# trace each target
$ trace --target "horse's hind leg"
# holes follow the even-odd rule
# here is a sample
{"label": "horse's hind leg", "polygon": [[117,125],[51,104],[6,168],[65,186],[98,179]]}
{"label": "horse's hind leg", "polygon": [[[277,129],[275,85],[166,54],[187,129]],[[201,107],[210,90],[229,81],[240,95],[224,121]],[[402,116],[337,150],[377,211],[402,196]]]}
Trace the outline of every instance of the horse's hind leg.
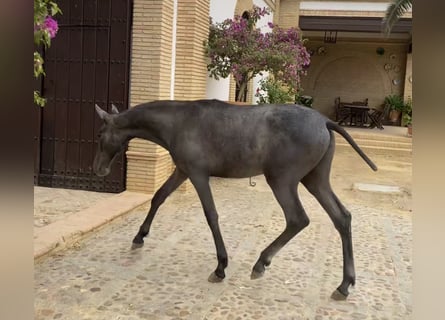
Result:
{"label": "horse's hind leg", "polygon": [[177,189],[187,178],[187,175],[182,172],[176,168],[172,175],[168,178],[166,182],[158,189],[153,197],[151,202],[151,206],[146,218],[141,226],[137,234],[133,240],[132,248],[135,249],[143,246],[143,238],[149,233],[150,227],[159,207],[171,193]]}
{"label": "horse's hind leg", "polygon": [[261,253],[259,258],[253,268],[251,276],[251,279],[255,279],[260,277],[264,274],[265,266],[268,266],[271,262],[273,256],[289,241],[309,224],[309,219],[302,206],[298,197],[297,188],[298,180],[289,178],[291,174],[283,176],[277,177],[266,176],[267,181],[272,190],[284,213],[286,221],[286,226],[283,232]]}
{"label": "horse's hind leg", "polygon": [[350,285],[355,285],[355,273],[352,242],[351,223],[351,214],[342,204],[334,193],[330,185],[329,178],[330,171],[335,145],[331,136],[331,144],[326,154],[315,168],[307,175],[302,180],[302,182],[308,190],[319,202],[328,214],[333,222],[341,237],[343,254],[343,278],[342,282],[335,292],[332,294],[332,298],[337,300],[346,299],[349,293],[348,289]]}

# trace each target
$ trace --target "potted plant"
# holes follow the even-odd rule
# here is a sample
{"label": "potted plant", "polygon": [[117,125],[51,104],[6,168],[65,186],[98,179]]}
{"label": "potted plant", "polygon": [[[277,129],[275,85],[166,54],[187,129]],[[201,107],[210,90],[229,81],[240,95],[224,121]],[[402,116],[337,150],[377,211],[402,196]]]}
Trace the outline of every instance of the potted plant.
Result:
{"label": "potted plant", "polygon": [[384,101],[385,105],[389,105],[390,107],[389,120],[394,123],[398,121],[402,112],[404,111],[405,106],[405,102],[404,102],[402,97],[398,95],[390,95],[386,96]]}
{"label": "potted plant", "polygon": [[403,114],[403,120],[404,124],[407,128],[408,134],[408,136],[412,136],[412,101],[413,100],[409,99],[408,100],[405,104]]}

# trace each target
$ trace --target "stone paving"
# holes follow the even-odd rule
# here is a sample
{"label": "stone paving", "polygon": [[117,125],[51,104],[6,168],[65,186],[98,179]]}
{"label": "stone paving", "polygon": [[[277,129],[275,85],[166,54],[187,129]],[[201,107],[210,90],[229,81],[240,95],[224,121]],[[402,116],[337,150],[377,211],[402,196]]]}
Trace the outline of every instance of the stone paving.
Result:
{"label": "stone paving", "polygon": [[[38,259],[44,256],[63,249],[70,246],[75,245],[90,233],[96,231],[110,222],[132,211],[143,208],[152,199],[150,195],[126,191],[116,194],[90,192],[52,188],[50,193],[44,188],[35,187],[34,229],[33,240],[34,259]],[[41,221],[45,221],[45,225],[36,225],[36,221]],[[51,201],[46,201],[45,198],[50,198]]]}
{"label": "stone paving", "polygon": [[34,227],[39,228],[50,224],[65,218],[69,215],[90,207],[101,200],[110,198],[115,194],[109,193],[103,193],[79,190],[63,189],[58,189],[34,186]]}
{"label": "stone paving", "polygon": [[353,215],[352,223],[357,282],[346,301],[332,301],[329,294],[341,283],[342,262],[340,237],[323,210],[304,188],[300,188],[301,199],[312,223],[284,247],[277,255],[263,278],[250,281],[250,272],[260,252],[280,233],[284,226],[283,215],[263,177],[256,177],[257,187],[250,187],[247,180],[211,179],[214,196],[219,213],[221,229],[229,256],[229,264],[224,282],[216,284],[207,282],[207,278],[216,266],[215,250],[212,238],[195,191],[174,193],[162,206],[142,249],[130,251],[132,239],[146,215],[146,211],[136,211],[110,224],[81,242],[80,246],[51,255],[37,262],[35,266],[35,319],[107,319],[290,319],[319,320],[323,319],[404,320],[412,318],[411,280],[412,221],[409,212],[389,212],[362,205],[344,202]]}

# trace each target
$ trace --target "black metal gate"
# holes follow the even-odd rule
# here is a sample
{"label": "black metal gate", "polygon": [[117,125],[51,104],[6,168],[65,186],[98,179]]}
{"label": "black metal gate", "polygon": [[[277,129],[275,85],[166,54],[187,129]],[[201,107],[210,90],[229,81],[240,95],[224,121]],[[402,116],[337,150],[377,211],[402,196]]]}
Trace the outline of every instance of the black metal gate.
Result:
{"label": "black metal gate", "polygon": [[44,54],[46,76],[42,82],[42,92],[47,101],[47,105],[36,112],[39,123],[35,138],[35,168],[34,183],[40,186],[110,192],[122,192],[125,188],[125,157],[122,153],[114,162],[110,175],[103,178],[96,177],[92,169],[97,143],[97,137],[101,122],[96,115],[94,105],[96,104],[109,111],[113,102],[121,111],[128,108],[128,102],[132,5],[132,0],[59,0],[58,4],[64,14],[56,16],[59,23],[59,30],[50,47]]}

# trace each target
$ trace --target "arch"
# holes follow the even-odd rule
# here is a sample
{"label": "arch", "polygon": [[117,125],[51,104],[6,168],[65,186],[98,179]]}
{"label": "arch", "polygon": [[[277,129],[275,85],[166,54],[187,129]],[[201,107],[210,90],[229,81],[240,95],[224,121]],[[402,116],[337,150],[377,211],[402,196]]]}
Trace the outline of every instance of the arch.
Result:
{"label": "arch", "polygon": [[237,15],[241,15],[245,12],[251,10],[253,6],[253,0],[237,0],[236,7],[235,5],[235,10],[234,14]]}
{"label": "arch", "polygon": [[342,60],[357,60],[362,65],[368,65],[373,67],[371,68],[378,73],[383,84],[386,92],[391,92],[391,88],[390,79],[388,75],[381,66],[377,64],[373,61],[365,57],[353,55],[348,55],[350,56],[334,57],[330,58],[326,57],[321,64],[320,63],[316,69],[315,73],[309,80],[309,87],[314,90],[318,80],[319,80],[321,75],[325,72],[327,67],[335,63],[342,62]]}
{"label": "arch", "polygon": [[342,100],[351,101],[363,100],[368,97],[370,107],[377,107],[382,103],[385,96],[391,93],[392,88],[389,76],[379,64],[365,57],[356,55],[347,55],[343,56],[330,57],[324,56],[319,64],[313,64],[314,69],[309,75],[306,90],[307,94],[315,96],[315,107],[320,111],[326,115],[332,117],[334,113],[334,99],[340,96]]}

